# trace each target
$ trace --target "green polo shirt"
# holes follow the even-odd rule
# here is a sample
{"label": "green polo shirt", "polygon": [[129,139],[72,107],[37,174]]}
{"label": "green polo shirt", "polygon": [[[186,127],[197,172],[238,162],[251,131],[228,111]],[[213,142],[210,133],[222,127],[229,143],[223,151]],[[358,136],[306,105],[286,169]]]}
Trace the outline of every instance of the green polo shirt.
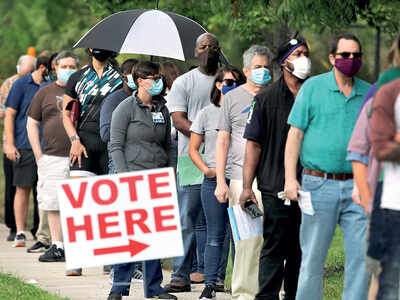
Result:
{"label": "green polo shirt", "polygon": [[363,99],[371,85],[357,78],[354,78],[354,86],[350,95],[347,99],[339,89],[336,82],[333,71],[326,73],[308,79],[302,86],[297,96],[288,119],[289,124],[304,131],[304,137],[300,153],[300,159],[303,167],[315,170],[323,171],[329,173],[352,173],[351,161],[346,161],[347,148]]}

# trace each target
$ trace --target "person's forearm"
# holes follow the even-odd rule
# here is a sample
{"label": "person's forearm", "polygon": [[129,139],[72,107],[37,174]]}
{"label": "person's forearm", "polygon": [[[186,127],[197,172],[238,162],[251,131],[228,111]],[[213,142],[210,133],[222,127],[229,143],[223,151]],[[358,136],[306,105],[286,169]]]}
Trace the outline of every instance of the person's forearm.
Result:
{"label": "person's forearm", "polygon": [[223,136],[222,136],[220,132],[218,135],[216,147],[216,169],[217,183],[220,182],[225,182],[225,169],[227,160],[227,156],[229,149],[230,140],[229,137]]}
{"label": "person's forearm", "polygon": [[352,161],[352,166],[354,178],[354,180],[356,184],[362,199],[369,200],[364,198],[369,198],[371,194],[370,189],[370,188],[367,182],[368,170],[368,166],[365,165],[357,161]]}
{"label": "person's forearm", "polygon": [[284,164],[285,166],[285,180],[296,180],[297,178],[296,169],[298,161],[301,144],[303,139],[304,133],[303,131],[295,127],[291,127],[289,131],[286,143]]}
{"label": "person's forearm", "polygon": [[248,140],[246,144],[245,159],[244,158],[243,173],[243,189],[251,189],[255,176],[257,168],[258,163],[259,163],[261,151],[261,147],[258,143],[251,141]]}
{"label": "person's forearm", "polygon": [[375,155],[378,161],[387,161],[400,162],[400,144],[392,141],[386,143],[384,148],[379,150]]}
{"label": "person's forearm", "polygon": [[76,136],[78,135],[74,125],[70,117],[70,111],[63,111],[62,118],[63,124],[66,132],[69,138],[73,137],[71,136]]}
{"label": "person's forearm", "polygon": [[174,123],[176,130],[177,130],[183,134],[188,137],[190,137],[190,128],[192,124],[192,122],[186,119],[181,118],[176,122]]}
{"label": "person's forearm", "polygon": [[42,156],[42,150],[40,140],[40,124],[36,121],[29,117],[28,116],[27,125],[27,130],[28,138],[35,156],[37,160],[38,159]]}
{"label": "person's forearm", "polygon": [[5,143],[8,145],[14,145],[14,128],[15,114],[14,114],[10,111],[6,110],[6,113],[4,121],[4,131]]}
{"label": "person's forearm", "polygon": [[198,169],[204,174],[207,172],[208,168],[208,167],[204,162],[198,150],[198,147],[196,150],[194,147],[190,147],[189,150],[189,155],[191,159]]}

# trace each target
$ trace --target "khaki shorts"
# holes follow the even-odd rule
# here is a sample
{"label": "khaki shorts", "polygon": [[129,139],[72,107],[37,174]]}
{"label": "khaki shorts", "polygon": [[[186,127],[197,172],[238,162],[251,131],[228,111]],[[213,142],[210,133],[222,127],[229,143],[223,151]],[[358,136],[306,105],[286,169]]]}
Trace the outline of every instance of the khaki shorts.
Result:
{"label": "khaki shorts", "polygon": [[61,180],[69,179],[69,158],[67,157],[52,156],[48,155],[43,155],[37,163],[38,171],[37,197],[40,210],[51,211],[59,211],[59,204],[57,194],[57,182]]}

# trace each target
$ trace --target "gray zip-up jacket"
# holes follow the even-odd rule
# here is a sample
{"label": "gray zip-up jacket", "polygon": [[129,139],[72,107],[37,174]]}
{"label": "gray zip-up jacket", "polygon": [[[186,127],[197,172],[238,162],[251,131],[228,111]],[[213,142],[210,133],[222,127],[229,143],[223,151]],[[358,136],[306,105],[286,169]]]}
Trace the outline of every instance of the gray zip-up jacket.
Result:
{"label": "gray zip-up jacket", "polygon": [[153,97],[153,104],[152,109],[142,103],[135,93],[120,103],[114,111],[112,115],[110,137],[110,151],[115,168],[117,173],[139,170],[165,167],[169,166],[172,161],[171,140],[171,123],[168,110],[165,104],[166,102],[162,96]]}

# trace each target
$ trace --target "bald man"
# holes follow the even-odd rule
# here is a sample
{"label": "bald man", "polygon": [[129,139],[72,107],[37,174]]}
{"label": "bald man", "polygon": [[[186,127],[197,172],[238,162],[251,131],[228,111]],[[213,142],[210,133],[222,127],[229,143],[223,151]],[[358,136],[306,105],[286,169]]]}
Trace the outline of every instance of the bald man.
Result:
{"label": "bald man", "polygon": [[[213,34],[206,33],[201,35],[197,38],[194,52],[200,66],[182,75],[175,80],[167,97],[167,104],[173,120],[174,125],[178,133],[178,164],[177,168],[178,176],[178,195],[184,250],[184,256],[173,258],[173,267],[174,271],[171,278],[171,282],[166,287],[167,292],[175,293],[178,292],[187,292],[191,290],[191,284],[190,276],[192,260],[195,249],[195,240],[194,227],[196,227],[196,235],[204,237],[197,239],[197,246],[199,257],[204,256],[204,252],[206,233],[206,225],[200,196],[201,180],[188,180],[188,175],[198,170],[189,158],[188,153],[190,138],[190,128],[193,121],[201,109],[210,103],[210,95],[213,84],[214,77],[219,65],[220,47],[217,39]],[[198,270],[200,274],[204,270]]]}
{"label": "bald man", "polygon": [[[3,163],[3,168],[5,176],[5,213],[5,222],[10,231],[7,241],[13,241],[15,237],[16,228],[13,205],[14,205],[15,188],[12,184],[13,172],[12,166],[12,162],[6,158],[4,154]],[[5,112],[4,105],[10,90],[14,82],[21,77],[26,75],[32,71],[36,63],[36,58],[29,55],[24,55],[19,57],[16,67],[18,73],[6,79],[3,83],[0,88],[0,100],[1,104],[0,109],[0,119],[4,119]]]}

